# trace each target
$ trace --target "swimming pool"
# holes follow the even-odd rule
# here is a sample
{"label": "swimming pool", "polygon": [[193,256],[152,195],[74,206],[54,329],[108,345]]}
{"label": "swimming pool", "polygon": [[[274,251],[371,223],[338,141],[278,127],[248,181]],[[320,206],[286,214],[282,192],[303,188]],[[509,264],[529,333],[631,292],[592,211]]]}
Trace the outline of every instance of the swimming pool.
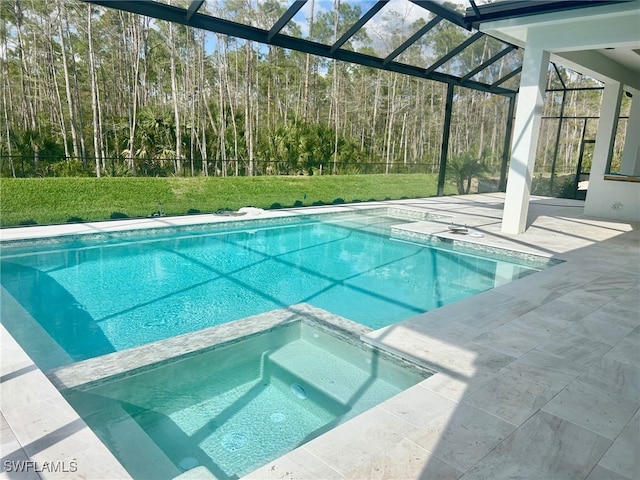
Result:
{"label": "swimming pool", "polygon": [[429,372],[342,337],[330,329],[297,321],[234,343],[175,358],[170,362],[151,366],[135,373],[76,387],[63,392],[65,397],[120,461],[134,478],[170,479],[197,465],[203,466],[219,478],[237,478],[389,398],[429,376]]}
{"label": "swimming pool", "polygon": [[116,236],[95,240],[55,239],[38,246],[2,248],[0,284],[18,304],[10,308],[25,310],[33,321],[14,321],[17,315],[5,311],[12,303],[3,301],[2,321],[40,367],[46,369],[122,350],[242,318],[304,302],[377,329],[532,273],[540,268],[510,259],[495,259],[443,247],[396,241],[390,237],[390,227],[409,220],[378,212],[362,212],[358,214],[310,216],[271,223],[244,221],[241,226],[208,227]]}

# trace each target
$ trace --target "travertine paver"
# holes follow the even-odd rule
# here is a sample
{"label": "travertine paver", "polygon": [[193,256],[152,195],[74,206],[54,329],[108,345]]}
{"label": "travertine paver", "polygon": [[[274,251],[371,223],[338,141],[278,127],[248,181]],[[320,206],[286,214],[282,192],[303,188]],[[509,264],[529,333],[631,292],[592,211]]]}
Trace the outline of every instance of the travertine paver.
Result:
{"label": "travertine paver", "polygon": [[[0,353],[0,409],[2,413],[2,439],[0,452],[3,462],[0,478],[15,479],[43,478],[48,479],[77,478],[106,479],[124,479],[131,478],[128,473],[76,413],[44,375],[5,330],[4,326],[0,325],[0,339],[2,346]],[[17,463],[26,460],[33,463]]]}
{"label": "travertine paver", "polygon": [[629,421],[638,408],[638,400],[618,395],[607,390],[576,380],[569,385],[559,394],[545,405],[543,411],[548,412],[610,439],[615,440],[620,431]]}
{"label": "travertine paver", "polygon": [[601,466],[620,475],[630,479],[635,479],[640,478],[640,457],[638,454],[638,444],[640,441],[640,411],[634,417],[626,426],[619,436],[614,442],[613,445],[607,452],[600,462]]}
{"label": "travertine paver", "polygon": [[[476,464],[463,479],[490,478],[510,478],[555,479],[584,478],[588,475],[611,444],[609,440],[572,423],[545,412],[538,412],[527,421],[502,443],[489,455]],[[505,476],[504,472],[510,472],[511,476]]]}

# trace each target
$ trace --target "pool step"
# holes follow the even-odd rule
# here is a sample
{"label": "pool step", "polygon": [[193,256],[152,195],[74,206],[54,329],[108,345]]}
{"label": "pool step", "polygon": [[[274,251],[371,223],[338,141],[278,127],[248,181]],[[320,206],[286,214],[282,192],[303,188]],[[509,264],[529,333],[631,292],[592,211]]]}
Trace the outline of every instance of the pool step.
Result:
{"label": "pool step", "polygon": [[219,480],[210,470],[203,466],[197,466],[173,478],[173,480]]}
{"label": "pool step", "polygon": [[[114,411],[119,411],[118,420],[112,421],[108,424],[103,426],[102,430],[98,433],[99,437],[108,438],[109,447],[129,473],[135,478],[171,478],[180,474],[180,471],[141,427],[130,417],[128,413],[119,407],[114,407]],[[140,457],[145,458],[145,462],[140,462]]]}
{"label": "pool step", "polygon": [[364,364],[366,370],[332,354],[328,351],[313,345],[303,340],[298,340],[268,354],[265,364],[265,374],[275,378],[288,385],[296,383],[303,388],[302,392],[296,387],[291,387],[292,394],[299,396],[306,394],[314,401],[313,395],[316,391],[335,402],[340,412],[335,412],[337,416],[346,413],[355,403],[364,401],[372,406],[388,398],[389,384],[375,377],[375,366]]}

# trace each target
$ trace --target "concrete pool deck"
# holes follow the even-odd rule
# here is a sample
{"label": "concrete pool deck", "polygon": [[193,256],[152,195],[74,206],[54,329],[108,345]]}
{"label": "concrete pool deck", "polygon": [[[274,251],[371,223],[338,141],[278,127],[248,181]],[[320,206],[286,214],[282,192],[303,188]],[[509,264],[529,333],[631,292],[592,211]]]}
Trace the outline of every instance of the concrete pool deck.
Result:
{"label": "concrete pool deck", "polygon": [[[384,202],[441,216],[441,220],[417,221],[403,229],[556,258],[565,263],[481,294],[362,336],[365,341],[418,361],[440,373],[250,474],[248,478],[367,478],[488,479],[511,478],[552,479],[640,479],[640,295],[640,225],[584,217],[582,201],[532,197],[527,233],[515,236],[500,233],[504,194],[473,195]],[[50,383],[3,330],[1,361],[2,478],[129,478],[125,472]],[[66,227],[75,233],[121,228],[197,223],[202,217],[181,217],[81,225],[13,229],[0,231],[3,240],[61,234]],[[30,476],[6,471],[5,461],[18,458],[46,461],[77,461],[77,472],[30,472]],[[450,221],[482,233],[483,237],[458,236],[447,231]],[[290,215],[293,211],[265,212],[265,216]],[[352,206],[329,207],[341,212]]]}

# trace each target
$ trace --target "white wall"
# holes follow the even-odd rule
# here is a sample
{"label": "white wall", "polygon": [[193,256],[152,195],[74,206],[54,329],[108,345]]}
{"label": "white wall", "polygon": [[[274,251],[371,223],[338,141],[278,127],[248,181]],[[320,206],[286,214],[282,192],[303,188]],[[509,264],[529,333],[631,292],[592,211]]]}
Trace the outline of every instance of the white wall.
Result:
{"label": "white wall", "polygon": [[[598,217],[640,222],[640,183],[633,182],[606,180],[602,177],[592,184],[590,179],[587,204],[584,212],[589,215]],[[638,154],[640,147],[640,92],[635,91],[633,98],[623,154],[621,173],[627,175],[639,175],[640,160]]]}
{"label": "white wall", "polygon": [[[608,160],[612,152],[616,123],[619,113],[622,85],[618,82],[611,81],[605,84],[600,111],[600,117],[594,150],[592,165],[584,211],[587,216],[629,221],[640,221],[640,183],[612,180],[604,180],[605,172]],[[637,135],[627,135],[627,144],[637,145]],[[632,118],[634,110],[638,114],[638,109],[632,108]],[[631,120],[630,118],[629,124],[635,124]]]}
{"label": "white wall", "polygon": [[585,204],[585,214],[589,216],[627,221],[640,222],[640,183],[619,181],[603,180],[600,182],[597,188],[592,188],[592,183],[590,179],[589,188],[587,194],[587,200],[589,208]]}

